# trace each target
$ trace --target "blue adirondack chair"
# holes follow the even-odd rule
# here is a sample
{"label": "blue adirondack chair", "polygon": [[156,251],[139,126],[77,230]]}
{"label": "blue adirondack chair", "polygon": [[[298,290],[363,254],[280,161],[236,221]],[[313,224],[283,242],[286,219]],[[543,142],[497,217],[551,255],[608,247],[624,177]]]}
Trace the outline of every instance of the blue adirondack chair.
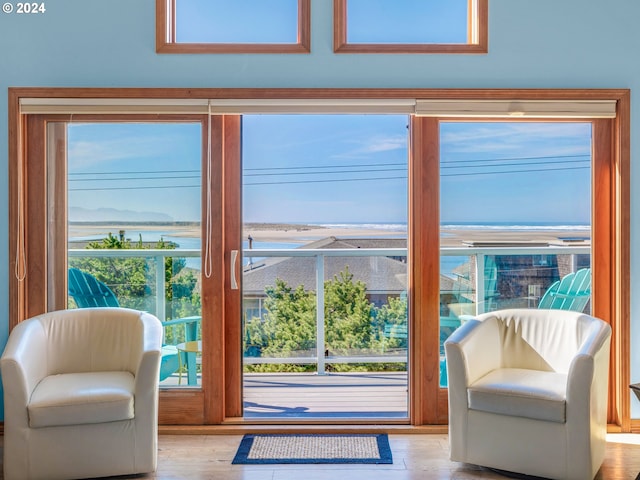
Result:
{"label": "blue adirondack chair", "polygon": [[[76,268],[69,268],[68,273],[68,293],[74,300],[78,308],[105,307],[120,307],[119,302],[116,296],[108,286],[91,275]],[[162,346],[162,356],[160,374],[160,381],[166,379],[179,369],[181,363],[186,365],[195,367],[195,353],[179,353],[175,345],[166,345]],[[161,322],[165,328],[170,327],[182,326],[185,330],[185,341],[194,341],[197,337],[197,328],[201,317],[193,316]],[[195,368],[188,372],[189,385],[196,383]],[[178,355],[183,355],[181,360]]]}
{"label": "blue adirondack chair", "polygon": [[554,283],[549,287],[539,301],[538,308],[569,310],[583,312],[589,301],[591,296],[591,268],[584,268],[574,272],[570,273]]}

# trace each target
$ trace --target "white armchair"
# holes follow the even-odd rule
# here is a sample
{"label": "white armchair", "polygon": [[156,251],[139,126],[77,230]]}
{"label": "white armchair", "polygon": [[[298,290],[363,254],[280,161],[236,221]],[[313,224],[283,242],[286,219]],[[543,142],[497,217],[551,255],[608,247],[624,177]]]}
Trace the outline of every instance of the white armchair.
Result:
{"label": "white armchair", "polygon": [[449,383],[449,435],[451,459],[506,471],[555,479],[588,480],[595,476],[604,459],[606,439],[608,374],[611,327],[601,320],[578,312],[540,309],[514,309],[491,312],[481,315],[463,325],[444,343]]}
{"label": "white armchair", "polygon": [[70,479],[155,472],[157,461],[157,428],[158,378],[161,358],[162,326],[159,320],[150,314],[122,308],[96,308],[49,312],[23,321],[12,330],[0,363],[4,392],[5,409],[4,448],[4,479]]}

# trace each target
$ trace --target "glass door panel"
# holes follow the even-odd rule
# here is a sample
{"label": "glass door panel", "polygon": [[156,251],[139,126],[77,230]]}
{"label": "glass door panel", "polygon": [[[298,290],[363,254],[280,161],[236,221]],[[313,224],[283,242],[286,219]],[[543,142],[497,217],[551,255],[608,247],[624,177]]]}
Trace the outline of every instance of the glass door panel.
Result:
{"label": "glass door panel", "polygon": [[[559,308],[590,312],[592,125],[588,122],[440,122],[441,248],[441,344],[453,330],[476,314],[504,308]],[[445,359],[441,356],[441,386],[447,386]],[[552,302],[548,298],[569,295],[572,299]]]}
{"label": "glass door panel", "polygon": [[407,117],[379,115],[243,115],[243,305],[244,418],[407,418],[407,369],[408,328],[407,309]]}
{"label": "glass door panel", "polygon": [[158,317],[164,324],[164,344],[159,382],[162,387],[201,387],[201,283],[201,232],[202,124],[195,123],[67,123],[66,206],[67,227],[68,287],[67,307],[76,308],[117,306],[147,311]]}

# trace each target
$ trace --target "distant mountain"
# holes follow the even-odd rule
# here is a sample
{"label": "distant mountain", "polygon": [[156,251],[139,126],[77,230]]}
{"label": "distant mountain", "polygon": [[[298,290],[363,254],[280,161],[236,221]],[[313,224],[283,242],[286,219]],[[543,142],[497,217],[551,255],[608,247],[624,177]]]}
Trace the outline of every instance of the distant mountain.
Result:
{"label": "distant mountain", "polygon": [[69,222],[161,222],[173,222],[174,220],[170,215],[158,212],[144,212],[128,210],[122,210],[111,208],[87,209],[80,207],[71,207],[69,210]]}

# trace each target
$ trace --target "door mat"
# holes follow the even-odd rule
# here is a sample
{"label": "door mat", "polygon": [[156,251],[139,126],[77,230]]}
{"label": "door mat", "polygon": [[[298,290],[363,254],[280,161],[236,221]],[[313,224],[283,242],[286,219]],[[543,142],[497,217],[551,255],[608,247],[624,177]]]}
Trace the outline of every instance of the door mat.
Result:
{"label": "door mat", "polygon": [[323,463],[360,464],[392,464],[393,462],[387,434],[254,434],[244,435],[232,464],[319,464]]}

